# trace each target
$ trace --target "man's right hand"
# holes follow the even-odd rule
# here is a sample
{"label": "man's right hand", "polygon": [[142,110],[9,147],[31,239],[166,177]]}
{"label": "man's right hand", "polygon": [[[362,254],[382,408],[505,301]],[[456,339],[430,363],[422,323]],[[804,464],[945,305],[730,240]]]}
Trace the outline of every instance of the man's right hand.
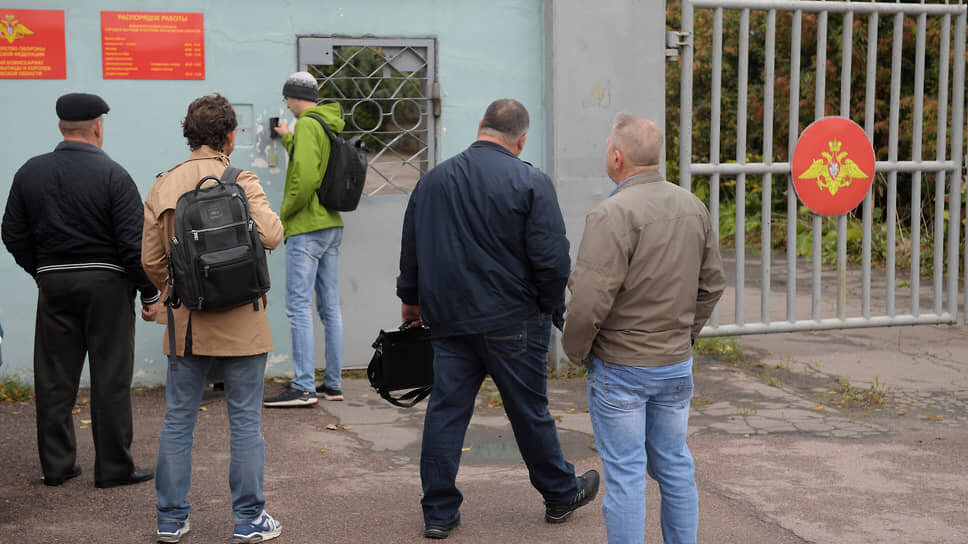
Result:
{"label": "man's right hand", "polygon": [[278,125],[272,128],[279,136],[283,136],[289,133],[290,131],[285,120],[280,119]]}
{"label": "man's right hand", "polygon": [[143,320],[151,322],[156,321],[158,314],[159,307],[162,305],[160,300],[154,303],[150,304],[143,304],[141,314]]}
{"label": "man's right hand", "polygon": [[403,324],[404,323],[410,322],[410,327],[417,326],[422,324],[419,306],[415,305],[402,304],[402,308],[401,315]]}

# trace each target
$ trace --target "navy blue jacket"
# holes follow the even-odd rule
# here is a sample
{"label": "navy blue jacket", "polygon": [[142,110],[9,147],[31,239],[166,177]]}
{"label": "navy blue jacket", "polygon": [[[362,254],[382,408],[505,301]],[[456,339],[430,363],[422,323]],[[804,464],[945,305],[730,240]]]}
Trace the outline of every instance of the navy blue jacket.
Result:
{"label": "navy blue jacket", "polygon": [[564,292],[570,268],[569,246],[554,187],[549,177],[497,144],[478,140],[466,150],[429,171],[419,182],[410,197],[404,220],[397,294],[403,303],[420,306],[422,320],[430,327],[435,337],[489,332],[539,312],[550,314],[560,313],[564,305]]}

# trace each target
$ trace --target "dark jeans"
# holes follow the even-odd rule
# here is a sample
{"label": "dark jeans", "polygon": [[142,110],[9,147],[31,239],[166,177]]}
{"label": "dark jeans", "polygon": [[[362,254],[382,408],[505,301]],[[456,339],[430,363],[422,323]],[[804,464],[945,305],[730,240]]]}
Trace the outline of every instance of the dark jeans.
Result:
{"label": "dark jeans", "polygon": [[531,482],[547,502],[567,502],[578,492],[578,484],[573,467],[562,455],[555,424],[547,408],[547,354],[550,336],[550,316],[538,314],[489,333],[447,337],[434,341],[435,359],[435,379],[425,418],[420,465],[424,496],[421,501],[425,524],[442,524],[451,521],[457,514],[463,497],[455,485],[465,433],[473,412],[476,396],[486,375],[490,375],[498,388],[518,446],[529,471]]}
{"label": "dark jeans", "polygon": [[44,273],[37,275],[38,295],[34,353],[38,446],[42,470],[45,477],[56,478],[70,473],[76,461],[76,441],[72,409],[75,403],[86,353],[89,363],[91,388],[90,409],[96,458],[94,476],[96,483],[128,478],[135,467],[129,450],[132,440],[132,417],[130,395],[134,352],[134,286],[123,274],[106,270],[86,270]]}

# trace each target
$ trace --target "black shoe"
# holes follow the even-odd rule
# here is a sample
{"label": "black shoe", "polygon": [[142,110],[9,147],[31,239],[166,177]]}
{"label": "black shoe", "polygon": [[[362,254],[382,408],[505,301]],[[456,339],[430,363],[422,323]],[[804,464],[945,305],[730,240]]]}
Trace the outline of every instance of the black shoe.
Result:
{"label": "black shoe", "polygon": [[330,388],[324,385],[316,386],[316,391],[317,397],[321,397],[326,400],[333,401],[340,401],[344,400],[343,392],[339,389]]}
{"label": "black shoe", "polygon": [[151,480],[154,478],[154,472],[150,469],[136,467],[132,473],[128,477],[123,479],[95,482],[95,487],[100,488],[111,488],[123,485],[131,485]]}
{"label": "black shoe", "polygon": [[264,400],[264,406],[269,407],[290,407],[311,406],[317,404],[318,400],[315,392],[303,391],[292,389],[288,389],[282,393],[273,397],[268,398]]}
{"label": "black shoe", "polygon": [[599,474],[594,470],[590,470],[579,477],[579,490],[576,494],[569,502],[553,504],[546,503],[546,511],[545,520],[549,523],[561,523],[567,521],[575,510],[591,502],[597,495],[599,488],[600,481]]}
{"label": "black shoe", "polygon": [[442,525],[432,524],[425,524],[424,538],[431,539],[446,539],[452,530],[456,528],[460,525],[460,515],[459,512],[451,522]]}
{"label": "black shoe", "polygon": [[80,475],[82,471],[82,469],[80,465],[75,464],[72,469],[72,472],[58,477],[44,477],[43,481],[46,486],[59,486],[67,481]]}

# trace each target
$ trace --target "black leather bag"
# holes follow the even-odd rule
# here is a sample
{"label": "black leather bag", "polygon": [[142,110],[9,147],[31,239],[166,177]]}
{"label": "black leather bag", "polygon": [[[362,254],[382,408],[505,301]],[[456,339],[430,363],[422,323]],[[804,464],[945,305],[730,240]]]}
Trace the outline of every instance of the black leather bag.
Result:
{"label": "black leather bag", "polygon": [[[373,344],[375,352],[367,368],[367,373],[371,386],[387,401],[397,406],[407,408],[414,406],[430,394],[434,377],[434,353],[430,338],[430,329],[423,326],[409,327],[410,323],[406,322],[396,330],[388,331],[381,330]],[[410,390],[403,394],[395,397],[391,393],[403,390]]]}

